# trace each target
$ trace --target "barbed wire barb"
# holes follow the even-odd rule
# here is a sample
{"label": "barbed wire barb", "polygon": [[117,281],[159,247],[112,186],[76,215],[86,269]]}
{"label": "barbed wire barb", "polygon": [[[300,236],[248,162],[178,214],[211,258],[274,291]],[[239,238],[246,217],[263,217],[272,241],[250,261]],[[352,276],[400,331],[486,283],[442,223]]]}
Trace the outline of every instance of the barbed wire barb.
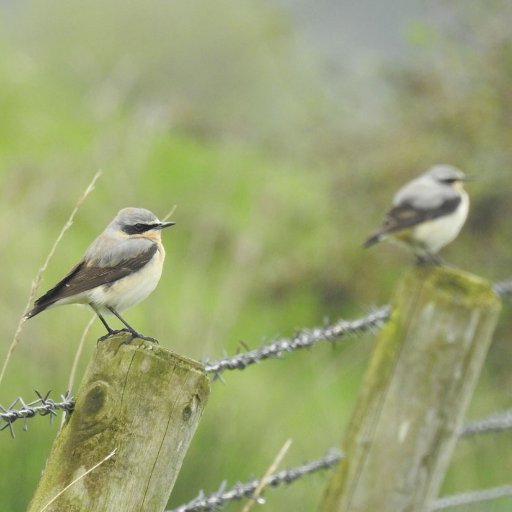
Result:
{"label": "barbed wire barb", "polygon": [[[253,494],[260,484],[260,480],[253,480],[246,483],[237,483],[230,489],[226,491],[226,481],[222,482],[217,492],[207,495],[202,491],[199,492],[198,496],[188,503],[166,512],[212,512],[218,510],[229,502],[253,497]],[[309,462],[297,467],[287,470],[283,470],[273,474],[268,478],[266,487],[276,487],[283,484],[287,485],[304,476],[313,473],[333,467],[340,461],[343,456],[337,449],[331,449],[323,458]]]}
{"label": "barbed wire barb", "polygon": [[214,375],[214,379],[218,378],[223,371],[230,370],[243,370],[249,366],[267,359],[281,357],[284,353],[310,347],[321,341],[335,341],[345,336],[361,334],[374,331],[381,327],[391,316],[391,306],[387,305],[376,310],[361,318],[354,320],[340,320],[333,324],[323,327],[317,327],[298,331],[292,338],[280,338],[268,344],[263,344],[258,348],[229,357],[217,360],[205,362],[205,371]]}
{"label": "barbed wire barb", "polygon": [[[53,417],[57,415],[57,411],[62,410],[68,412],[72,412],[74,408],[75,403],[69,391],[61,395],[61,402],[56,402],[48,397],[52,391],[48,391],[44,396],[36,390],[37,399],[31,402],[27,403],[20,397],[16,398],[7,409],[0,404],[0,426],[2,422],[6,423],[0,427],[0,431],[9,428],[12,437],[15,437],[14,431],[12,425],[16,420],[23,419],[23,430],[27,431],[27,420],[37,415],[42,416],[50,415],[50,421],[52,424]],[[17,407],[19,405],[22,407]]]}

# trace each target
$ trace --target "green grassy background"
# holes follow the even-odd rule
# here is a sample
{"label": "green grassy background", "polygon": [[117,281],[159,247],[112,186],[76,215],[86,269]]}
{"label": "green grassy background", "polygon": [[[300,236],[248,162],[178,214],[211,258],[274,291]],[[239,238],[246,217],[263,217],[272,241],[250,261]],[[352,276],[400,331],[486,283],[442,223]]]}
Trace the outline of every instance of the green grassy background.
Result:
{"label": "green grassy background", "polygon": [[[364,252],[359,244],[378,223],[396,188],[435,162],[451,162],[478,179],[469,186],[473,209],[461,235],[443,254],[456,265],[493,280],[511,277],[512,58],[511,7],[507,2],[451,2],[446,24],[412,21],[402,36],[409,46],[408,56],[396,62],[372,62],[362,71],[349,66],[333,70],[299,33],[288,15],[269,4],[248,2],[89,1],[6,3],[1,6],[0,37],[0,255],[3,271],[0,275],[2,361],[28,297],[31,282],[82,191],[99,167],[104,174],[80,211],[45,273],[42,289],[52,286],[82,255],[86,247],[122,206],[143,206],[163,217],[175,204],[176,227],[163,234],[168,254],[161,283],[152,296],[126,314],[128,321],[169,348],[198,360],[236,352],[241,340],[250,346],[329,319],[357,317],[386,302],[412,257],[386,244]],[[170,501],[171,507],[193,498],[199,489],[215,490],[222,479],[232,483],[262,474],[288,437],[294,440],[284,465],[294,465],[321,455],[342,438],[374,340],[370,336],[295,354],[237,373],[226,374],[224,384],[217,381]],[[79,337],[91,314],[84,308],[55,309],[28,322],[0,389],[0,403],[6,405],[18,395],[30,400],[34,389],[64,392]],[[15,423],[16,440],[4,431],[0,437],[0,494],[3,511],[23,511],[39,478],[57,427],[35,418],[26,433]],[[511,435],[507,434],[460,442],[442,492],[446,493],[509,483],[512,470]],[[469,413],[473,419],[512,406],[510,307],[506,307]],[[267,511],[314,510],[326,481],[324,476],[312,476],[286,489],[268,492]],[[81,374],[102,330],[97,321],[89,336],[80,366]],[[465,510],[505,511],[510,509],[510,499]]]}

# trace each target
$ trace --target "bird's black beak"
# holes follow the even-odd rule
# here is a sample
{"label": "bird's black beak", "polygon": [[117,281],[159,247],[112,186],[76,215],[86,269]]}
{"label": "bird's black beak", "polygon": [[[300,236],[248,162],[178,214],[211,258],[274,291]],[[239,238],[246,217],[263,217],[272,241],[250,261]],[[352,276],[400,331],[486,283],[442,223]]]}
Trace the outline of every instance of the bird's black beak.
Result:
{"label": "bird's black beak", "polygon": [[159,230],[172,226],[176,224],[175,222],[161,222],[159,225],[154,228],[155,229]]}

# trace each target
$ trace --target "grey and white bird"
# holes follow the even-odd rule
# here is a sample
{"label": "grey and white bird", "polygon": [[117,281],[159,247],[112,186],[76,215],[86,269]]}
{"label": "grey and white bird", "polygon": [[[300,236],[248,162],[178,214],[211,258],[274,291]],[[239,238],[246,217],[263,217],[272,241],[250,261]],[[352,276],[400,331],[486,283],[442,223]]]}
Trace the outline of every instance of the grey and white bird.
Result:
{"label": "grey and white bird", "polygon": [[[30,318],[51,307],[68,304],[89,304],[109,332],[101,340],[119,332],[129,332],[132,336],[154,341],[156,339],[143,336],[134,329],[121,317],[120,312],[142,301],[156,288],[161,276],[165,253],[161,240],[161,230],[175,224],[174,222],[161,222],[150,210],[129,207],[120,210],[114,219],[90,246],[86,251],[83,259],[55,286],[35,301],[33,308],[27,313],[26,318]],[[126,327],[120,330],[113,330],[104,318],[104,314],[111,314],[117,317]]]}
{"label": "grey and white bird", "polygon": [[452,165],[440,164],[430,168],[427,172],[403,186],[394,196],[392,207],[387,213],[382,224],[377,231],[370,236],[362,246],[368,247],[382,240],[387,239],[406,245],[413,250],[419,262],[430,262],[439,263],[440,259],[437,255],[438,251],[457,237],[468,215],[469,199],[463,185],[469,178],[461,171]]}

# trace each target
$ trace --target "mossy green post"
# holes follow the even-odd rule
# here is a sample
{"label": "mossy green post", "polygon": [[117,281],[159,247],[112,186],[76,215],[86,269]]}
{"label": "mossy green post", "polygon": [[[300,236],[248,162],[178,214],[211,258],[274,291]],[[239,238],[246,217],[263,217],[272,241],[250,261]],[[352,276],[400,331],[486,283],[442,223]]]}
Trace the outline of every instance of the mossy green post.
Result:
{"label": "mossy green post", "polygon": [[209,392],[209,382],[202,366],[198,363],[172,353],[154,344],[137,339],[126,344],[124,335],[99,343],[78,391],[75,410],[65,424],[55,441],[40,482],[27,512],[39,512],[65,487],[116,449],[115,455],[78,481],[62,494],[45,512],[120,512],[160,512],[164,510],[184,457],[206,403]]}
{"label": "mossy green post", "polygon": [[321,512],[430,512],[432,502],[437,496],[452,454],[467,406],[471,398],[495,328],[501,304],[488,282],[478,277],[450,268],[418,266],[408,273],[397,290],[392,317],[378,338],[342,449],[346,455],[331,478],[320,506]]}

